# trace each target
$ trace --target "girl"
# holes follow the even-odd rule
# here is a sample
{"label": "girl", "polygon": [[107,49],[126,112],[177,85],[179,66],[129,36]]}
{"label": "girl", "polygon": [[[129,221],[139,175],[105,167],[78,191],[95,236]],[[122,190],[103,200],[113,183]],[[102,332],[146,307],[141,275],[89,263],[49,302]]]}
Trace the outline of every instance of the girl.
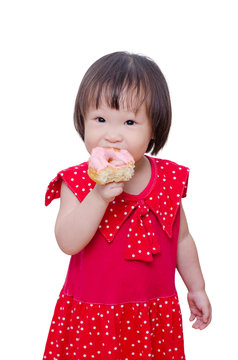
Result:
{"label": "girl", "polygon": [[61,198],[55,229],[56,238],[60,248],[71,257],[67,276],[56,306],[49,333],[44,355],[45,360],[80,360],[84,359],[105,360],[159,359],[174,360],[185,359],[183,342],[182,321],[175,285],[175,269],[177,268],[188,290],[188,301],[191,311],[190,321],[196,320],[192,327],[203,330],[211,321],[211,308],[206,292],[195,244],[190,234],[181,201],[186,195],[189,168],[144,154],[150,152],[155,156],[166,142],[171,124],[171,109],[169,93],[165,79],[157,65],[148,57],[122,52],[117,52],[102,57],[91,66],[82,80],[75,103],[74,123],[89,153],[97,146],[129,150],[135,160],[135,175],[130,181],[123,183],[96,184],[87,176],[88,162],[60,171],[50,183],[46,195],[46,206],[55,198]]}

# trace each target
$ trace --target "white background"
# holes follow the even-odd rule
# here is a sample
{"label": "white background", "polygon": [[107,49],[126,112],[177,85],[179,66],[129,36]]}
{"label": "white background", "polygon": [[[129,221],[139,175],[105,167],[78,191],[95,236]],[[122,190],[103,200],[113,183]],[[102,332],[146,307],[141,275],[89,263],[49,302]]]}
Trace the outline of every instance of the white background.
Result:
{"label": "white background", "polygon": [[49,327],[55,304],[66,274],[69,257],[60,251],[54,237],[54,224],[60,200],[55,201],[48,208],[44,208],[44,196],[48,183],[59,170],[87,160],[88,155],[73,125],[73,110],[75,98],[81,78],[91,63],[107,53],[120,50],[139,53],[149,56],[158,63],[168,82],[173,106],[173,124],[167,145],[158,156],[169,159],[191,168],[188,192],[184,205],[191,232],[197,244],[208,293],[213,306],[213,321],[207,329],[198,332],[190,327],[185,285],[178,277],[177,284],[183,314],[186,352],[187,360],[233,359],[237,357],[237,197],[237,92],[238,76],[237,35],[238,31],[236,1],[184,1],[144,1],[85,1],[59,0],[23,1],[9,0],[0,4],[1,64],[0,70],[1,128],[1,262],[1,358],[30,360],[42,358]]}

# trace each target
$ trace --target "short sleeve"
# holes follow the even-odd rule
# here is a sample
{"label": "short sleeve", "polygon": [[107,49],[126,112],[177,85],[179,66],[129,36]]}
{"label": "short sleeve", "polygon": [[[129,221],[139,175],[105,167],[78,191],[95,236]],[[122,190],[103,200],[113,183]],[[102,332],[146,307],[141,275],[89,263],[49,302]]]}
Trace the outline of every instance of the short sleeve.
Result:
{"label": "short sleeve", "polygon": [[61,187],[62,179],[60,175],[60,173],[58,173],[56,177],[52,180],[51,181],[48,186],[45,196],[45,206],[47,206],[55,199],[56,199],[60,197],[60,191]]}
{"label": "short sleeve", "polygon": [[85,162],[79,165],[73,166],[58,172],[56,177],[49,183],[45,196],[45,206],[47,206],[55,199],[60,198],[60,193],[62,181],[66,182],[65,183],[78,199],[79,201],[83,201],[86,196],[93,188],[95,184],[89,177],[87,173],[88,163]]}
{"label": "short sleeve", "polygon": [[174,222],[179,208],[181,203],[182,198],[186,197],[188,184],[189,168],[175,163],[171,161],[162,159],[158,159],[156,160],[158,172],[158,185],[156,189],[156,193],[151,198],[151,204],[155,213],[156,213],[164,230],[165,230],[169,237],[173,236],[172,235],[172,231]]}
{"label": "short sleeve", "polygon": [[169,189],[172,196],[175,196],[175,198],[183,198],[187,196],[188,181],[190,169],[187,167],[168,160],[161,160],[161,158],[159,163],[163,165],[159,167],[163,170],[163,177],[167,179],[167,180],[166,184]]}
{"label": "short sleeve", "polygon": [[184,180],[183,178],[182,182],[184,186],[182,196],[182,198],[185,198],[187,195],[188,182],[190,169],[186,167],[184,167]]}

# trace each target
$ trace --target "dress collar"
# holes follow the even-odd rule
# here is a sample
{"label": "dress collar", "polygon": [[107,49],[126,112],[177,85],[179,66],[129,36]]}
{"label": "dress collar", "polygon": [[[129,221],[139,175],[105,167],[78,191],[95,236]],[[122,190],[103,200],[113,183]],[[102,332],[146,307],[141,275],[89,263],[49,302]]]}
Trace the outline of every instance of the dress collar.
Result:
{"label": "dress collar", "polygon": [[[160,250],[158,237],[153,228],[150,217],[152,211],[155,215],[163,230],[168,237],[172,237],[173,231],[173,224],[181,202],[182,197],[186,196],[189,169],[168,160],[159,159],[147,156],[151,165],[151,177],[149,182],[143,191],[137,195],[132,195],[124,192],[113,200],[109,205],[99,226],[99,230],[105,238],[108,243],[112,242],[122,225],[129,216],[131,220],[127,236],[127,245],[125,253],[125,258],[130,260],[153,261],[153,254],[157,254]],[[88,193],[94,188],[95,184],[87,175],[88,164],[86,162],[79,165],[68,168],[59,172],[55,178],[49,184],[45,197],[45,206],[49,205],[53,199],[60,198],[61,181],[64,181],[81,203]]]}

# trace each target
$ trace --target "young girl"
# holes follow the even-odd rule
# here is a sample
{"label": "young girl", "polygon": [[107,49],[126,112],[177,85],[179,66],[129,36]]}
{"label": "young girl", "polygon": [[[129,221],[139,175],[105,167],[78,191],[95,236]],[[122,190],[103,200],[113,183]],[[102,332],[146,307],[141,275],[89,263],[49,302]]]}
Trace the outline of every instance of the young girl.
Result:
{"label": "young girl", "polygon": [[176,360],[185,359],[183,342],[182,321],[175,285],[175,269],[177,268],[188,290],[188,301],[191,312],[190,321],[196,320],[192,326],[196,329],[203,329],[211,322],[211,308],[206,292],[195,244],[190,234],[181,201],[186,195],[189,169],[173,162],[146,155],[149,151],[155,156],[166,142],[171,124],[171,109],[169,93],[165,79],[157,65],[148,57],[122,52],[117,52],[102,57],[91,66],[84,76],[76,98],[74,120],[76,129],[82,138],[89,153],[97,146],[128,150],[135,160],[135,173],[130,181],[103,185],[95,184],[87,174],[88,162],[60,171],[50,183],[46,195],[46,206],[55,198],[61,198],[55,229],[56,239],[62,251],[71,256],[68,272],[55,309],[43,358],[49,360],[120,360],[157,359]]}

